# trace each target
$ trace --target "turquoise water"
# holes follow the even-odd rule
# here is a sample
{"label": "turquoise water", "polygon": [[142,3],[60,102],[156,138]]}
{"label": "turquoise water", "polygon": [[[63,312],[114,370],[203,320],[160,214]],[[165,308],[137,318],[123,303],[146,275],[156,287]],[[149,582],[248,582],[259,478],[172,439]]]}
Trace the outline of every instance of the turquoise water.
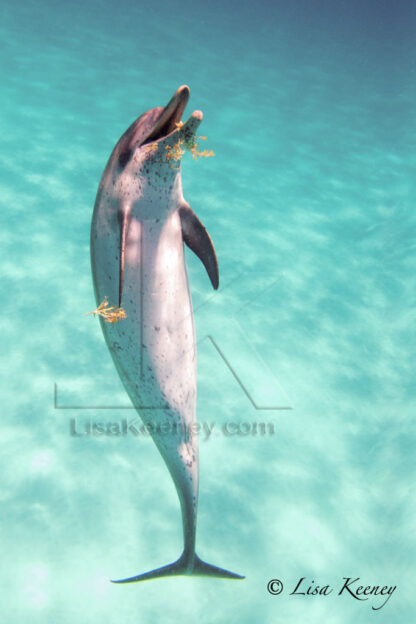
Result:
{"label": "turquoise water", "polygon": [[[415,429],[411,409],[414,396],[415,204],[415,4],[403,2],[305,2],[287,3],[183,3],[27,2],[4,4],[1,11],[1,168],[3,305],[0,602],[3,621],[38,624],[164,622],[237,623],[409,623],[415,611],[414,464]],[[198,421],[212,426],[209,438],[201,432],[197,550],[203,559],[246,575],[244,582],[180,577],[127,586],[113,586],[107,579],[133,575],[174,560],[181,552],[182,532],[176,492],[153,442],[143,434],[70,436],[71,418],[80,433],[94,421],[119,423],[134,416],[111,361],[97,319],[82,316],[95,307],[89,261],[89,228],[97,186],[110,151],[126,127],[144,110],[166,104],[179,85],[188,83],[192,93],[184,119],[196,108],[205,112],[200,130],[216,157],[194,161],[186,154],[182,167],[184,194],[213,237],[220,265],[221,291],[214,295],[199,259],[187,252],[198,339]],[[347,594],[337,595],[345,577],[359,577],[362,585],[398,586],[384,607],[374,612],[383,600],[358,601]],[[329,596],[290,596],[299,578],[335,588]],[[285,590],[277,597],[267,593],[268,580],[281,579]]]}

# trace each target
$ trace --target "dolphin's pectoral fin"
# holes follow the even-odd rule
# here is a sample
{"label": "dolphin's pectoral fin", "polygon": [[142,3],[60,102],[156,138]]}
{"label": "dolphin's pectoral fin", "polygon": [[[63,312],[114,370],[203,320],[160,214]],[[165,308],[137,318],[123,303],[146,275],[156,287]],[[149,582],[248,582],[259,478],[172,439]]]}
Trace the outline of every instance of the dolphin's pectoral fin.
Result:
{"label": "dolphin's pectoral fin", "polygon": [[119,262],[119,301],[118,305],[121,307],[122,296],[123,290],[124,276],[125,262],[125,250],[128,227],[130,222],[131,205],[124,205],[120,207],[118,214],[118,218],[120,227],[120,239]]}
{"label": "dolphin's pectoral fin", "polygon": [[192,210],[188,204],[182,204],[179,209],[179,213],[183,239],[186,244],[200,259],[205,267],[214,289],[217,289],[219,284],[219,275],[217,258],[213,243],[206,229]]}
{"label": "dolphin's pectoral fin", "polygon": [[121,584],[137,582],[147,580],[164,577],[181,575],[200,576],[207,576],[228,579],[244,579],[245,577],[202,561],[196,554],[194,556],[193,565],[189,566],[189,561],[182,555],[176,562],[153,570],[149,572],[132,577],[119,580],[114,580],[110,582]]}

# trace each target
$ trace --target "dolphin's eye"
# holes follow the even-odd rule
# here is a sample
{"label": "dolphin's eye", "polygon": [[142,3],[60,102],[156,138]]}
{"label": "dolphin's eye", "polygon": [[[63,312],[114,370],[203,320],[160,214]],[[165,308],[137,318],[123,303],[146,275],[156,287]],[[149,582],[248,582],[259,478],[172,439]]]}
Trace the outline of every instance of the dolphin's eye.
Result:
{"label": "dolphin's eye", "polygon": [[122,169],[126,166],[130,159],[132,154],[132,150],[127,150],[122,152],[119,156],[118,161],[119,165]]}

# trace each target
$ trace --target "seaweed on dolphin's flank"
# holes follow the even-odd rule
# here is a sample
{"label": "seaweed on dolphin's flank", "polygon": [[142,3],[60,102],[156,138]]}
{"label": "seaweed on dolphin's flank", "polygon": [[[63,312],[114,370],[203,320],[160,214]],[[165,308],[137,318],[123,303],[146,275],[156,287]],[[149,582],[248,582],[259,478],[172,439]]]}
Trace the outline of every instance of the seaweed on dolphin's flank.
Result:
{"label": "seaweed on dolphin's flank", "polygon": [[94,311],[89,312],[84,315],[85,316],[92,314],[95,316],[101,316],[105,322],[111,323],[115,323],[127,318],[126,312],[122,307],[110,306],[108,302],[108,298],[106,297]]}

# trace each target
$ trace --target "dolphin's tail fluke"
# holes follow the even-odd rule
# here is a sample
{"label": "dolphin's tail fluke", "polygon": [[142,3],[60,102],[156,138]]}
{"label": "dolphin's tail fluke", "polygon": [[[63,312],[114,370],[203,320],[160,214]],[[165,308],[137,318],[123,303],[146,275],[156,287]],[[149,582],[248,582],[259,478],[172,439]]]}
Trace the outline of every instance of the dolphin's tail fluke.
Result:
{"label": "dolphin's tail fluke", "polygon": [[201,576],[205,576],[228,579],[244,579],[245,577],[221,568],[207,563],[203,561],[195,554],[194,556],[193,565],[182,556],[175,562],[153,570],[149,572],[132,577],[118,580],[112,580],[113,583],[130,583],[170,576],[180,575]]}
{"label": "dolphin's tail fluke", "polygon": [[193,570],[190,574],[197,576],[208,576],[220,578],[237,579],[244,579],[245,577],[224,569],[205,562],[195,555],[194,566]]}

